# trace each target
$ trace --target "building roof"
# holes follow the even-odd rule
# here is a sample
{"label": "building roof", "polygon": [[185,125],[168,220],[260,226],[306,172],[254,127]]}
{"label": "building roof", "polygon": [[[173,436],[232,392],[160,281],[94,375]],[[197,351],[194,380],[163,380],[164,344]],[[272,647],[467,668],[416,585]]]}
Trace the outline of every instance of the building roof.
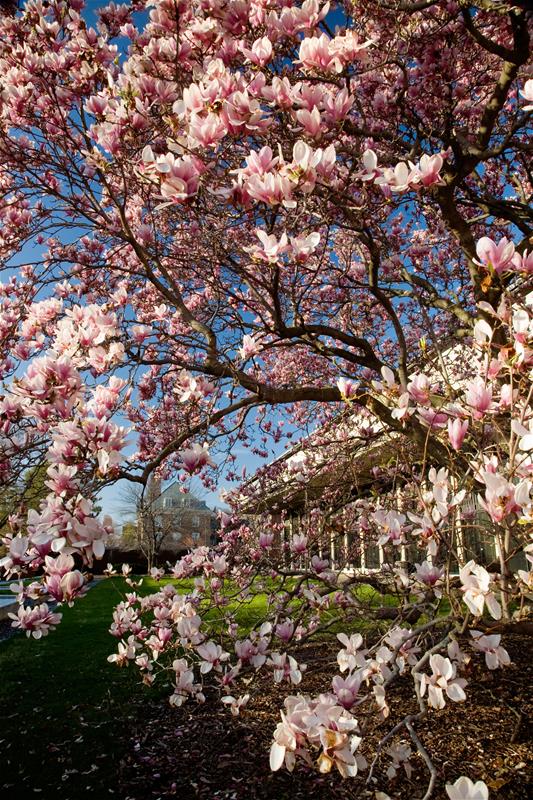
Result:
{"label": "building roof", "polygon": [[183,486],[177,481],[175,481],[162,491],[157,499],[172,498],[174,507],[187,508],[212,512],[204,501],[199,499],[189,492],[183,492]]}
{"label": "building roof", "polygon": [[[332,487],[346,486],[346,504],[377,489],[382,490],[378,477],[379,470],[395,462],[399,453],[408,454],[414,463],[420,456],[417,446],[400,432],[390,430],[378,420],[373,422],[365,410],[355,407],[349,415],[342,413],[330,420],[326,428],[319,428],[289,448],[269,464],[261,468],[229,496],[240,512],[256,514],[266,511],[301,511],[309,501],[317,500]],[[443,380],[443,375],[456,387],[463,385],[473,367],[474,354],[463,342],[444,343],[443,351],[422,351],[420,358],[409,364],[409,374],[413,377],[422,367],[429,380],[438,383]],[[297,462],[307,467],[298,474]]]}

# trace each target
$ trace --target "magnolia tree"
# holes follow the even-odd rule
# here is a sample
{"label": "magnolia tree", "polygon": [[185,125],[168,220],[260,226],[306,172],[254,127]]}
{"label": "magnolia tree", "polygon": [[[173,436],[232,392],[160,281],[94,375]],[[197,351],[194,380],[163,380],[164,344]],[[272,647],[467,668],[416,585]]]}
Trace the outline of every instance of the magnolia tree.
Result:
{"label": "magnolia tree", "polygon": [[[248,702],[237,687],[250,670],[267,669],[275,681],[305,687],[305,671],[291,652],[304,639],[332,625],[332,607],[345,623],[335,676],[319,697],[288,696],[271,752],[272,769],[293,768],[298,760],[353,777],[370,755],[369,779],[380,756],[388,757],[390,778],[418,751],[429,770],[428,798],[437,778],[430,754],[416,733],[416,721],[466,697],[462,668],[472,649],[483,653],[491,670],[509,662],[492,622],[526,609],[532,572],[511,570],[512,555],[527,555],[532,518],[532,329],[531,176],[527,142],[533,99],[526,4],[437,0],[349,0],[339,3],[244,0],[136,0],[87,13],[82,0],[33,1],[0,20],[0,256],[5,277],[0,287],[1,476],[11,486],[28,465],[46,459],[50,493],[37,511],[10,510],[2,568],[8,577],[37,579],[16,587],[21,605],[14,624],[38,639],[61,619],[47,602],[71,603],[86,590],[83,568],[102,556],[113,523],[95,518],[93,500],[102,487],[123,478],[144,488],[152,475],[197,474],[212,488],[221,471],[238,480],[241,470],[233,451],[236,442],[267,458],[270,442],[315,429],[281,474],[288,489],[325,481],[328,508],[349,504],[342,529],[383,548],[383,567],[370,581],[377,596],[395,594],[395,605],[363,604],[359,577],[339,571],[347,551],[332,564],[324,547],[324,502],[309,501],[304,527],[282,545],[282,516],[243,523],[255,486],[245,486],[217,550],[198,549],[176,564],[175,577],[196,576],[195,590],[184,594],[170,584],[144,599],[132,592],[116,610],[112,631],[120,640],[116,662],[135,661],[146,682],[170,673],[175,705],[215,687],[234,715]],[[341,497],[346,474],[357,473],[349,442],[369,447],[375,435],[396,449],[396,460],[374,465],[385,491],[366,497]],[[478,498],[499,557],[490,566],[467,560],[461,511],[466,495]],[[410,673],[419,705],[403,720],[388,721],[390,692]],[[271,591],[263,624],[243,632],[237,608],[258,590]],[[463,777],[447,789],[450,798],[486,798],[486,786]],[[354,627],[370,608],[381,626],[366,644]],[[417,567],[409,573],[402,550],[416,545]],[[368,727],[379,721],[381,734],[369,752]],[[257,481],[278,481],[279,463]]]}

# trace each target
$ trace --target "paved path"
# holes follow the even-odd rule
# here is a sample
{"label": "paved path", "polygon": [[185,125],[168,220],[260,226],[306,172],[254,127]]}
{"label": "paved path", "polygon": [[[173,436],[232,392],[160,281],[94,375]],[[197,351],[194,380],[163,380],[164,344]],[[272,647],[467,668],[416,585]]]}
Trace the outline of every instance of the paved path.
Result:
{"label": "paved path", "polygon": [[0,581],[0,621],[8,619],[8,613],[16,611],[17,603],[14,594],[9,588],[12,582],[13,581]]}

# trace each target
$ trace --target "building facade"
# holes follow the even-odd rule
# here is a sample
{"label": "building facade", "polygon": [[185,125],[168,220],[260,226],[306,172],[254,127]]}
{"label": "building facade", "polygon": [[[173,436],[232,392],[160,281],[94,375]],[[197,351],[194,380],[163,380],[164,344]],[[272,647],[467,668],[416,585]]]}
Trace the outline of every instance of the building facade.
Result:
{"label": "building facade", "polygon": [[163,546],[164,550],[186,551],[198,546],[214,546],[217,542],[218,520],[215,512],[208,508],[205,502],[197,498],[192,494],[183,492],[179,483],[175,482],[155,496],[152,504],[157,516],[160,517],[163,528],[167,531]]}
{"label": "building facade", "polygon": [[194,548],[200,546],[212,547],[218,543],[219,522],[217,513],[209,508],[206,503],[190,493],[184,493],[181,484],[175,482],[162,490],[160,481],[152,479],[143,494],[132,501],[132,510],[135,515],[134,519],[123,526],[122,535],[116,535],[110,538],[107,548],[107,560],[113,562],[123,561],[128,563],[138,572],[144,572],[154,566],[161,566],[168,562],[173,562]]}

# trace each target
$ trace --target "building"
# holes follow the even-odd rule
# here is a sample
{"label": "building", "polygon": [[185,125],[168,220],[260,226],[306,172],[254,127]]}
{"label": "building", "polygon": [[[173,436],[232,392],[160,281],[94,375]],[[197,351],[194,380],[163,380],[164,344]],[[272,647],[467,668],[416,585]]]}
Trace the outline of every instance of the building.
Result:
{"label": "building", "polygon": [[[409,512],[419,513],[412,489],[424,459],[414,443],[399,432],[388,430],[379,423],[373,423],[360,411],[342,414],[330,421],[328,429],[319,428],[305,440],[293,446],[265,468],[261,468],[233,494],[230,500],[236,512],[244,516],[253,529],[264,530],[266,517],[270,517],[279,532],[276,541],[289,567],[305,568],[312,555],[327,558],[332,568],[348,572],[370,573],[397,564],[408,570],[424,557],[416,539],[410,537],[399,547],[383,547],[376,525],[368,524],[367,506],[381,506],[380,498],[386,498],[385,506],[405,515]],[[500,545],[490,518],[478,501],[479,487],[471,479],[467,494],[448,520],[452,538],[440,542],[440,556],[449,559],[453,572],[472,559],[492,570],[500,569]],[[528,568],[517,537],[512,536],[506,558],[510,572]],[[289,543],[298,535],[304,535],[311,543],[306,557],[293,557]],[[430,487],[418,482],[418,488],[423,492]]]}
{"label": "building", "polygon": [[184,492],[181,484],[176,481],[161,491],[161,482],[157,479],[152,479],[144,492],[132,495],[131,502],[134,520],[124,524],[121,536],[115,536],[110,540],[107,550],[107,559],[112,562],[126,562],[139,572],[174,561],[195,547],[202,546],[213,547],[218,541],[218,533],[219,523],[217,514],[192,493]]}
{"label": "building", "polygon": [[198,546],[214,546],[218,540],[218,519],[216,513],[207,507],[205,502],[197,498],[192,493],[184,493],[181,486],[178,482],[174,482],[154,498],[152,505],[155,512],[161,519],[161,524],[166,534],[166,538],[163,544],[165,550],[185,551]]}

